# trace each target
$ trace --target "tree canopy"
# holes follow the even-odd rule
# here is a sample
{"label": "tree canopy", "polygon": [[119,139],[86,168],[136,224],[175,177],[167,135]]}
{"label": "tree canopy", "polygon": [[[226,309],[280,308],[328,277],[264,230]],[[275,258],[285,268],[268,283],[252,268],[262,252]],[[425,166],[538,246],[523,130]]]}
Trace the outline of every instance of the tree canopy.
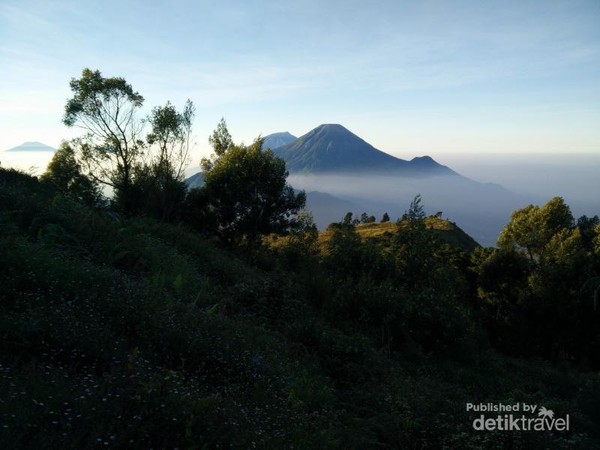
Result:
{"label": "tree canopy", "polygon": [[476,254],[477,263],[474,270],[478,273],[478,295],[488,303],[493,312],[490,316],[492,337],[500,347],[523,354],[540,354],[550,359],[560,353],[579,359],[582,355],[597,364],[598,318],[593,312],[594,305],[593,298],[583,288],[597,273],[595,266],[597,258],[592,245],[594,234],[600,230],[594,230],[595,219],[581,218],[576,225],[570,210],[562,198],[554,197],[543,206],[529,205],[512,213],[510,222],[503,229],[498,240],[499,248]]}
{"label": "tree canopy", "polygon": [[[304,207],[306,199],[304,192],[295,193],[293,188],[286,183],[287,173],[284,161],[275,156],[271,150],[262,151],[262,139],[258,138],[252,145],[232,145],[215,158],[213,163],[204,174],[205,182],[204,190],[218,223],[217,232],[228,242],[243,240],[250,244],[258,243],[260,236],[271,233],[286,233],[297,225],[296,214]],[[220,123],[220,134],[229,135],[226,128],[221,127],[225,123],[223,119]]]}
{"label": "tree canopy", "polygon": [[73,78],[69,84],[73,95],[66,103],[63,121],[67,126],[80,126],[87,133],[77,141],[80,159],[90,175],[98,181],[110,186],[121,193],[124,200],[124,210],[130,210],[132,206],[128,195],[131,190],[135,168],[139,161],[143,148],[142,133],[143,123],[137,115],[145,99],[127,83],[124,78],[118,77],[104,78],[99,70],[93,71],[86,68],[79,79]]}
{"label": "tree canopy", "polygon": [[209,143],[213,148],[214,153],[211,159],[203,158],[201,162],[201,166],[204,171],[209,171],[212,167],[216,159],[223,155],[226,151],[233,147],[234,143],[231,135],[227,127],[226,120],[222,117],[216,128],[208,139]]}
{"label": "tree canopy", "polygon": [[181,113],[168,101],[165,106],[154,107],[147,120],[151,128],[151,132],[147,136],[148,145],[156,147],[153,164],[162,172],[178,180],[182,180],[185,168],[190,161],[190,140],[195,110],[193,103],[188,98]]}
{"label": "tree canopy", "polygon": [[91,179],[85,176],[82,172],[74,150],[68,142],[63,141],[55,153],[47,168],[46,172],[42,175],[41,180],[52,184],[58,191],[67,196],[75,199],[92,206],[100,204],[102,196],[98,185]]}
{"label": "tree canopy", "polygon": [[[147,118],[140,117],[140,113],[144,98],[122,77],[103,77],[102,73],[85,68],[80,78],[73,78],[69,83],[73,96],[67,100],[63,122],[68,126],[78,126],[85,130],[85,134],[71,143],[78,164],[82,172],[97,182],[110,186],[113,191],[113,203],[126,213],[148,215],[167,220],[173,219],[185,196],[185,186],[183,182],[184,170],[189,161],[191,133],[195,110],[192,102],[188,99],[181,113],[169,102],[162,106],[154,107]],[[151,128],[144,137],[147,127]]]}
{"label": "tree canopy", "polygon": [[569,208],[561,197],[555,197],[542,206],[529,205],[512,213],[510,221],[502,231],[498,239],[499,246],[503,248],[513,248],[525,251],[532,262],[539,260],[548,244],[556,234],[563,230],[573,228],[574,220]]}

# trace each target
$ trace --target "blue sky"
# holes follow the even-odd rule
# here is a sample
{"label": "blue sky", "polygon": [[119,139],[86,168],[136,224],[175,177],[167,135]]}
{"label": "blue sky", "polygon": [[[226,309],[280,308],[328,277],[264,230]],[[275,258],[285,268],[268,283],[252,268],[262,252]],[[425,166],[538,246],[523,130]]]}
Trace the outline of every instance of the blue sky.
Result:
{"label": "blue sky", "polygon": [[208,153],[207,137],[224,115],[235,140],[248,142],[258,135],[284,130],[300,136],[321,123],[340,123],[380,149],[404,158],[420,155],[465,152],[600,152],[600,1],[360,1],[299,0],[295,1],[52,1],[2,0],[0,7],[0,149],[10,148],[30,139],[54,145],[77,134],[60,123],[65,102],[69,95],[68,80],[79,76],[84,67],[100,70],[105,76],[123,76],[146,98],[145,109],[170,101],[181,107],[188,97],[198,107],[195,128],[198,155]]}

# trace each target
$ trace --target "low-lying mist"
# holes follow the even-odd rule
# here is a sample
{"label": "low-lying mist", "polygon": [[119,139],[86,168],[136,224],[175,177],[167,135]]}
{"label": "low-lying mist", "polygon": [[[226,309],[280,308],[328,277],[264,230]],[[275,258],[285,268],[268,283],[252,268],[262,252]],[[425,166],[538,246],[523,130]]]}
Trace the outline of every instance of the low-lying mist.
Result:
{"label": "low-lying mist", "polygon": [[[368,173],[304,175],[292,174],[288,180],[293,187],[306,190],[308,197],[308,207],[312,211],[319,228],[324,229],[329,223],[340,221],[348,210],[359,215],[363,212],[373,215],[379,220],[385,211],[393,220],[401,216],[408,208],[415,195],[421,194],[426,213],[430,215],[442,210],[444,217],[454,221],[482,245],[494,245],[501,229],[510,219],[510,213],[531,203],[541,205],[554,196],[562,196],[570,207],[575,217],[600,215],[600,154],[482,154],[431,154],[437,161],[451,168],[468,179],[457,177],[409,178]],[[48,152],[1,152],[0,160],[1,167],[13,167],[40,175],[44,171],[53,154]],[[190,167],[190,173],[198,171],[198,167]]]}
{"label": "low-lying mist", "polygon": [[574,216],[578,217],[585,214],[589,216],[600,215],[600,150],[598,153],[574,154],[458,154],[439,156],[442,160],[460,174],[478,181],[498,183],[511,190],[532,198],[535,204],[544,203],[554,196],[562,196],[570,207]]}
{"label": "low-lying mist", "polygon": [[[288,180],[296,189],[304,189],[308,195],[307,207],[311,210],[319,227],[324,228],[331,222],[340,221],[345,213],[349,211],[359,215],[363,212],[380,218],[386,211],[393,220],[399,218],[405,212],[416,195],[420,194],[427,214],[433,214],[441,211],[444,217],[456,223],[479,242],[483,245],[494,245],[500,231],[509,218],[512,211],[530,202],[529,198],[514,193],[498,185],[477,183],[466,178],[454,176],[441,176],[422,178],[408,178],[362,173],[364,174],[306,175],[291,175]],[[329,194],[335,198],[319,195],[315,195],[314,191]]]}
{"label": "low-lying mist", "polygon": [[442,210],[443,217],[455,222],[482,245],[495,245],[499,232],[509,220],[512,212],[531,203],[541,205],[553,197],[561,195],[569,205],[575,217],[600,214],[600,178],[598,174],[600,167],[600,155],[594,154],[533,154],[529,155],[494,154],[433,155],[437,161],[452,168],[463,177],[450,176],[421,178],[408,178],[365,173],[305,175],[291,174],[288,180],[296,189],[304,189],[308,195],[308,208],[312,210],[318,226],[323,229],[331,222],[340,221],[346,212],[350,211],[356,214],[366,213],[380,219],[383,213],[387,212],[393,220],[401,216],[408,208],[415,195],[421,194],[426,213],[430,215]]}

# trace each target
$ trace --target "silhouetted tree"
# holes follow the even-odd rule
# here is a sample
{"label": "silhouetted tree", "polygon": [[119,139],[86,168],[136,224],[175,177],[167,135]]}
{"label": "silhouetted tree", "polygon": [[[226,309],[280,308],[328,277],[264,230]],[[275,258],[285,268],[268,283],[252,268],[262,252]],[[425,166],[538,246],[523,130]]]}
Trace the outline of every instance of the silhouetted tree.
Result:
{"label": "silhouetted tree", "polygon": [[136,198],[135,207],[137,212],[149,215],[163,220],[172,221],[178,216],[182,209],[182,204],[186,194],[186,186],[184,180],[184,170],[189,161],[191,129],[194,115],[194,105],[189,99],[185,105],[182,112],[178,112],[169,102],[164,106],[154,108],[147,120],[151,128],[151,132],[147,136],[148,149],[144,163],[136,167],[133,190]]}
{"label": "silhouetted tree", "polygon": [[231,134],[229,133],[225,119],[222,117],[216,128],[208,139],[209,143],[213,148],[213,152],[212,158],[203,158],[201,161],[201,166],[204,171],[209,171],[213,166],[217,158],[221,157],[227,151],[234,146],[234,143]]}
{"label": "silhouetted tree", "polygon": [[[518,335],[519,346],[513,348],[523,353],[536,354],[549,358],[554,358],[561,353],[577,359],[588,358],[598,362],[600,358],[591,358],[595,354],[600,354],[598,332],[600,321],[593,313],[593,303],[581,296],[580,291],[585,282],[596,275],[591,251],[587,249],[579,227],[575,226],[570,210],[561,197],[555,197],[541,207],[532,205],[513,212],[511,220],[502,231],[498,240],[500,249],[496,256],[487,258],[478,268],[480,274],[496,272],[500,278],[502,272],[500,262],[504,261],[504,268],[510,268],[507,262],[527,259],[527,289],[520,290],[514,278],[512,288],[503,288],[499,279],[494,283],[484,283],[480,277],[479,293],[481,298],[500,297],[508,300],[516,305],[503,311],[503,321],[511,326],[506,328],[505,335]],[[489,270],[485,267],[491,264],[494,270]],[[523,266],[521,262],[519,268],[515,273],[519,272]],[[575,340],[574,336],[586,336]],[[583,229],[588,224],[582,221]]]}
{"label": "silhouetted tree", "polygon": [[344,217],[341,224],[350,225],[352,224],[353,217],[353,213],[351,212],[347,212]]}
{"label": "silhouetted tree", "polygon": [[188,99],[185,104],[182,112],[178,112],[174,106],[169,102],[164,106],[154,107],[147,120],[151,128],[151,132],[147,136],[148,143],[154,151],[152,164],[161,175],[183,181],[185,167],[189,164],[190,160],[191,133],[195,110],[193,103]]}
{"label": "silhouetted tree", "polygon": [[76,141],[78,157],[87,172],[97,181],[112,187],[118,193],[125,211],[131,211],[134,205],[130,195],[132,188],[135,170],[140,161],[140,156],[144,145],[141,139],[143,122],[136,116],[145,99],[121,77],[103,78],[99,70],[93,71],[86,68],[79,79],[71,79],[70,86],[73,96],[66,103],[63,121],[67,126],[78,126],[86,130],[86,134]]}
{"label": "silhouetted tree", "polygon": [[579,230],[581,235],[582,243],[588,251],[593,251],[593,241],[597,234],[598,227],[600,226],[600,218],[596,215],[592,217],[588,217],[584,215],[577,220],[577,227]]}
{"label": "silhouetted tree", "polygon": [[410,222],[421,220],[425,218],[425,214],[424,209],[422,203],[422,199],[420,194],[417,194],[414,198],[410,205],[408,212],[406,213],[406,217]]}
{"label": "silhouetted tree", "polygon": [[68,196],[91,206],[97,206],[102,204],[102,195],[97,183],[92,179],[83,175],[80,165],[77,160],[73,149],[68,142],[63,141],[50,162],[45,173],[41,176],[41,180],[50,184],[64,195]]}
{"label": "silhouetted tree", "polygon": [[306,198],[304,191],[296,194],[286,181],[288,174],[283,160],[275,156],[271,150],[262,151],[262,139],[258,138],[251,146],[234,145],[216,157],[211,167],[205,173],[205,184],[202,189],[206,192],[210,207],[214,212],[218,226],[217,231],[225,241],[232,243],[244,240],[251,246],[259,242],[262,235],[273,233],[286,233],[297,226],[296,214],[304,207]]}

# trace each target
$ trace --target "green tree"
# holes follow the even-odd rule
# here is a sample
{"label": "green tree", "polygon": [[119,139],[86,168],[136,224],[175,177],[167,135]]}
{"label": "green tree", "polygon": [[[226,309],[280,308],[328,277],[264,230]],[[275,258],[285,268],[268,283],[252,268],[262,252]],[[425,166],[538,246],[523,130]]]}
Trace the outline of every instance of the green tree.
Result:
{"label": "green tree", "polygon": [[389,213],[385,212],[382,217],[381,222],[382,223],[386,223],[390,221]]}
{"label": "green tree", "polygon": [[199,232],[206,234],[213,234],[218,227],[217,217],[214,209],[212,205],[207,190],[202,187],[189,189],[186,193],[181,215],[184,222]]}
{"label": "green tree", "polygon": [[[295,271],[303,270],[310,271],[314,270],[317,263],[318,251],[317,241],[318,237],[318,230],[316,226],[311,212],[305,209],[301,209],[296,216],[296,227],[291,230],[286,245],[283,246],[280,252],[287,267]],[[314,266],[310,268],[301,267],[307,264]]]}
{"label": "green tree", "polygon": [[522,318],[526,312],[523,301],[529,294],[528,278],[531,272],[531,265],[527,256],[513,249],[480,248],[475,249],[471,257],[473,264],[473,269],[477,275],[476,283],[478,296],[483,302],[488,331],[493,345],[504,351],[512,351],[523,348],[522,341],[527,339],[528,331]]}
{"label": "green tree", "polygon": [[303,209],[296,214],[296,222],[297,226],[290,231],[290,241],[296,242],[302,245],[313,245],[316,243],[318,236],[318,230],[312,214],[309,210]]}
{"label": "green tree", "polygon": [[479,297],[496,307],[496,316],[502,315],[504,310],[517,303],[521,295],[526,288],[530,271],[530,265],[526,256],[521,253],[511,249],[477,248],[472,257],[475,262],[475,269],[478,276],[477,280]]}
{"label": "green tree", "polygon": [[141,139],[143,124],[137,114],[144,101],[143,97],[137,92],[121,77],[104,78],[98,70],[94,71],[86,68],[79,79],[72,78],[70,85],[73,96],[66,103],[63,121],[68,127],[79,126],[86,131],[85,135],[77,140],[79,159],[88,173],[97,181],[113,188],[120,197],[125,211],[130,211],[134,205],[130,197],[135,170],[138,165],[144,145]]}
{"label": "green tree", "polygon": [[355,277],[359,275],[362,269],[361,267],[362,243],[359,235],[355,227],[351,224],[352,213],[347,213],[343,221],[333,228],[333,233],[327,244],[327,251],[329,266],[336,272],[346,277]]}
{"label": "green tree", "polygon": [[569,208],[561,197],[554,197],[542,207],[530,205],[512,213],[511,220],[502,231],[498,240],[498,245],[503,248],[514,248],[525,252],[533,264],[538,263],[544,252],[545,247],[556,234],[562,230],[573,228],[574,220]]}
{"label": "green tree", "polygon": [[405,213],[406,218],[411,222],[419,221],[425,218],[424,208],[422,204],[422,198],[420,194],[417,194],[414,198],[410,205],[409,209],[407,213]]}
{"label": "green tree", "polygon": [[[554,358],[561,354],[578,359],[590,358],[594,354],[598,354],[598,320],[593,318],[593,305],[580,294],[581,288],[587,280],[595,276],[593,256],[582,237],[581,228],[576,227],[569,208],[560,197],[555,197],[541,207],[530,205],[513,213],[510,221],[501,232],[498,241],[501,255],[519,255],[527,260],[527,289],[521,291],[515,282],[512,290],[507,287],[499,290],[497,282],[494,289],[487,289],[480,278],[480,297],[485,297],[490,291],[505,298],[510,297],[517,306],[505,311],[504,321],[512,325],[507,334],[515,335],[518,329],[519,351]],[[485,262],[480,268],[480,274],[485,272]],[[576,339],[575,336],[585,336],[585,339]],[[584,230],[593,225],[584,224]],[[497,275],[499,265],[495,264]]]}
{"label": "green tree", "polygon": [[404,275],[406,280],[409,285],[414,285],[426,283],[429,276],[435,270],[436,262],[436,253],[440,246],[437,237],[425,226],[425,215],[422,203],[421,196],[417,194],[411,203],[408,211],[403,214],[404,219],[398,222],[398,232],[394,237],[392,244],[393,250],[396,257],[398,267]]}
{"label": "green tree", "polygon": [[204,171],[209,171],[213,166],[217,158],[218,158],[225,154],[228,150],[234,146],[234,143],[231,134],[229,133],[225,119],[222,117],[216,128],[208,139],[209,143],[213,148],[214,153],[212,158],[203,158],[201,162],[201,166]]}
{"label": "green tree", "polygon": [[164,106],[154,108],[147,120],[152,130],[147,137],[148,145],[156,147],[153,163],[164,176],[169,176],[178,180],[183,180],[184,170],[190,160],[191,133],[195,110],[193,103],[188,99],[185,104],[182,112],[178,112],[174,106],[169,102]]}
{"label": "green tree", "polygon": [[63,141],[50,162],[45,173],[41,176],[41,180],[50,184],[61,193],[91,206],[99,206],[102,202],[102,196],[98,184],[91,179],[82,174],[80,165],[76,158],[75,152],[68,142]]}
{"label": "green tree", "polygon": [[345,225],[351,225],[353,222],[353,213],[351,212],[347,212],[344,217],[341,223]]}
{"label": "green tree", "polygon": [[463,289],[461,278],[458,274],[459,268],[457,264],[458,258],[455,251],[447,244],[443,244],[434,230],[427,226],[424,209],[420,195],[417,195],[411,203],[409,209],[404,215],[404,220],[397,222],[397,231],[390,244],[399,270],[406,286],[417,289],[429,289],[436,285],[443,286],[449,292],[457,292]]}
{"label": "green tree", "polygon": [[210,169],[205,174],[205,183],[204,188],[217,221],[217,231],[225,241],[230,243],[243,241],[252,246],[258,243],[262,235],[273,233],[284,234],[297,226],[295,215],[304,207],[306,197],[303,191],[297,194],[286,182],[288,174],[283,160],[275,156],[270,150],[262,151],[262,139],[258,138],[251,146],[239,145],[233,146],[216,158]]}
{"label": "green tree", "polygon": [[600,218],[596,215],[592,217],[588,217],[584,215],[577,220],[577,226],[580,232],[582,239],[583,244],[586,249],[593,252],[593,241],[596,235],[596,230],[600,223]]}
{"label": "green tree", "polygon": [[148,146],[144,163],[137,166],[134,179],[135,205],[137,212],[168,221],[174,220],[181,212],[186,193],[186,186],[184,180],[184,170],[190,159],[189,155],[190,149],[191,131],[194,115],[194,105],[189,99],[180,113],[169,101],[165,106],[155,107],[147,119],[151,129],[147,137]]}

